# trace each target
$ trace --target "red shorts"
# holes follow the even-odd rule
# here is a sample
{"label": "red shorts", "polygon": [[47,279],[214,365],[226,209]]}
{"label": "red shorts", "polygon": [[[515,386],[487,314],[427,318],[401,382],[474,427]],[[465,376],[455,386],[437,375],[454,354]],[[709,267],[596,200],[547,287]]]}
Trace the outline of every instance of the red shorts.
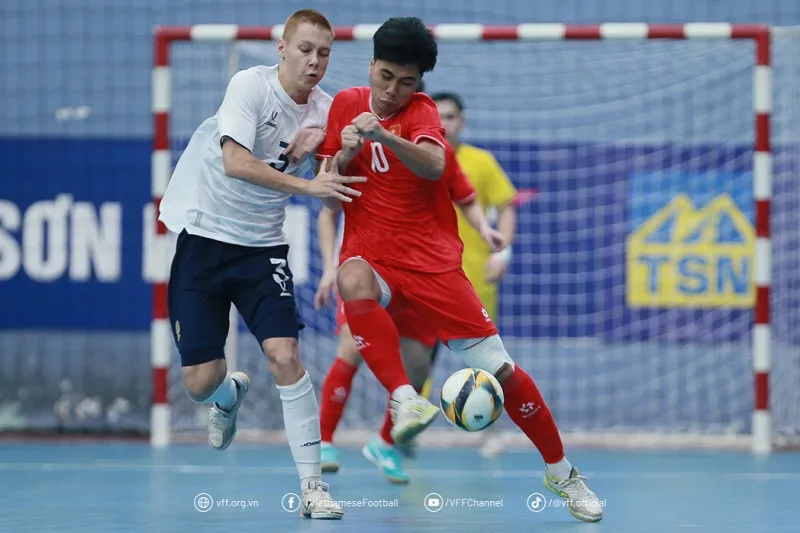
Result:
{"label": "red shorts", "polygon": [[[404,310],[392,315],[392,318],[398,330],[400,337],[411,339],[416,341],[429,348],[435,346],[438,341],[436,335],[427,330],[422,327],[423,322],[410,311]],[[336,335],[338,336],[342,327],[347,323],[342,300],[339,297],[337,301],[336,326]]]}
{"label": "red shorts", "polygon": [[425,328],[445,343],[452,339],[481,338],[496,335],[498,331],[489,314],[484,307],[473,286],[462,269],[441,273],[415,272],[378,265],[371,261],[367,261],[373,269],[388,285],[392,295],[387,311],[394,316],[404,312],[410,312],[417,324],[425,324]]}

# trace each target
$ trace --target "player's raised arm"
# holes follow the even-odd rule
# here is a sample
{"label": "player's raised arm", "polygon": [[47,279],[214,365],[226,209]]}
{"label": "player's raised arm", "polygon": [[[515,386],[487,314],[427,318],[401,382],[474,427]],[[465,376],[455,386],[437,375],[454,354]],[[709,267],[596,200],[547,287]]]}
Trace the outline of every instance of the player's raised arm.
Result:
{"label": "player's raised arm", "polygon": [[226,136],[221,139],[222,147],[224,170],[227,176],[235,179],[239,179],[258,186],[291,194],[307,194],[309,182],[307,180],[278,171],[258,159],[246,148],[237,142]]}
{"label": "player's raised arm", "polygon": [[373,113],[363,113],[353,120],[356,131],[363,137],[379,143],[383,145],[394,153],[413,173],[422,178],[435,181],[441,177],[444,170],[445,162],[444,150],[440,144],[432,139],[422,138],[416,144],[388,132]]}
{"label": "player's raised arm", "polygon": [[229,177],[251,183],[258,186],[292,194],[305,194],[308,187],[307,180],[278,171],[256,157],[252,153],[255,144],[258,119],[261,109],[266,103],[269,94],[261,81],[253,71],[239,71],[231,79],[218,114],[224,173]]}

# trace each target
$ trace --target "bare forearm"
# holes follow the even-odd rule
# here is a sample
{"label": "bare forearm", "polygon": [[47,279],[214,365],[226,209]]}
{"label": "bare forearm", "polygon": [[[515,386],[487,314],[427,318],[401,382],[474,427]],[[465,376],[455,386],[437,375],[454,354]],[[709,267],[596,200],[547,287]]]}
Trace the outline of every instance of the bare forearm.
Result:
{"label": "bare forearm", "polygon": [[511,204],[509,204],[500,209],[498,213],[498,217],[497,230],[503,235],[505,242],[509,245],[513,244],[517,229],[517,216],[515,207]]}
{"label": "bare forearm", "polygon": [[473,200],[470,204],[459,206],[465,218],[472,228],[482,234],[489,226],[488,221],[479,202]]}
{"label": "bare forearm", "polygon": [[223,154],[224,170],[226,175],[232,178],[241,180],[258,186],[292,194],[306,194],[309,181],[298,177],[283,173],[274,169],[242,148],[234,153]]}
{"label": "bare forearm", "polygon": [[336,269],[335,259],[336,237],[336,224],[337,212],[326,207],[322,209],[319,216],[317,230],[318,243],[322,257],[324,270]]}
{"label": "bare forearm", "polygon": [[430,143],[415,144],[398,136],[393,135],[389,135],[382,143],[396,155],[401,161],[405,165],[415,174],[421,178],[433,181],[439,180],[443,173],[445,165],[445,158],[444,149],[437,145]]}

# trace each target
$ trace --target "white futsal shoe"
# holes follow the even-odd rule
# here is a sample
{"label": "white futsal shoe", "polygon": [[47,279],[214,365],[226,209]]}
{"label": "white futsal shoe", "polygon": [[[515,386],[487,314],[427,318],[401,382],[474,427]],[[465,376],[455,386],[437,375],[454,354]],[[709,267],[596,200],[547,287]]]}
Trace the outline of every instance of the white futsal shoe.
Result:
{"label": "white futsal shoe", "polygon": [[314,481],[302,492],[301,501],[301,516],[305,518],[314,519],[324,519],[333,520],[342,519],[344,513],[342,508],[337,502],[333,500],[330,494],[328,485],[321,481]]}
{"label": "white futsal shoe", "polygon": [[546,471],[544,479],[544,483],[548,490],[563,498],[567,504],[568,510],[574,517],[586,522],[598,522],[604,517],[604,504],[585,483],[585,476],[581,475],[577,469],[573,467],[569,477],[564,480],[558,480]]}
{"label": "white futsal shoe", "polygon": [[213,404],[209,411],[208,428],[208,440],[210,445],[214,448],[220,450],[226,449],[232,442],[236,434],[237,426],[236,422],[237,412],[243,403],[249,388],[249,379],[247,375],[242,372],[238,371],[231,374],[231,378],[235,384],[237,389],[237,401],[231,409],[226,411]]}
{"label": "white futsal shoe", "polygon": [[403,445],[409,442],[420,433],[426,429],[436,418],[440,412],[438,408],[425,398],[418,394],[401,401],[391,400],[391,413],[394,425],[391,431],[391,435],[396,444]]}

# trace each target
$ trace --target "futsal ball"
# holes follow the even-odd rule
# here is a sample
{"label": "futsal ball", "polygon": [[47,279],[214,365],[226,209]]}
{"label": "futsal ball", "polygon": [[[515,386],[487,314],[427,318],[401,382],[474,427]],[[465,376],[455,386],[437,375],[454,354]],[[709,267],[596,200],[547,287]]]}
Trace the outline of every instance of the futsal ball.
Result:
{"label": "futsal ball", "polygon": [[499,382],[491,373],[478,369],[466,368],[453,373],[445,382],[442,388],[440,402],[441,409],[447,421],[454,426],[470,432],[476,432],[484,430],[497,420],[502,412],[504,399],[503,391]]}

